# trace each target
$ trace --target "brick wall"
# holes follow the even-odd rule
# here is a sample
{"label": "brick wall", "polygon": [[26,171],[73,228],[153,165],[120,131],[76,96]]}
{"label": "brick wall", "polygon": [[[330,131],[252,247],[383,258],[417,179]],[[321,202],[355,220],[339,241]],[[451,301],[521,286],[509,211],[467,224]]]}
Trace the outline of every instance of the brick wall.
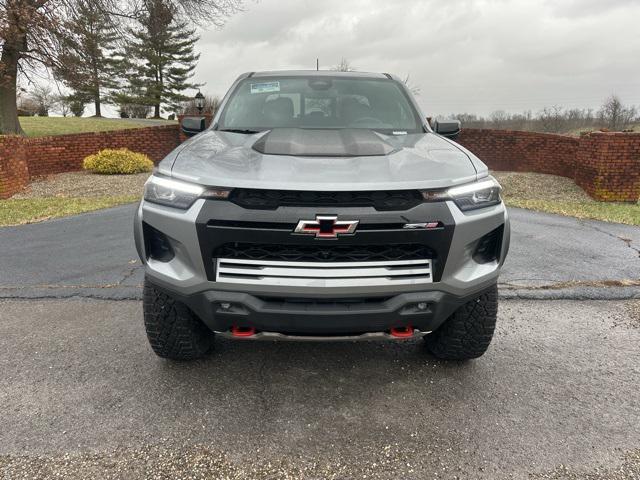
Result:
{"label": "brick wall", "polygon": [[640,198],[640,133],[626,133],[596,132],[579,137],[529,132],[481,129],[464,129],[458,139],[460,143],[477,155],[490,169],[553,174],[571,178],[590,195],[597,200],[635,202]]}
{"label": "brick wall", "polygon": [[127,148],[133,151],[144,153],[157,163],[179,144],[177,125],[129,129],[106,132],[100,132],[33,138],[25,138],[25,147],[28,152],[28,159],[29,175],[33,177],[82,169],[82,162],[85,157],[106,148]]}
{"label": "brick wall", "polygon": [[580,142],[576,157],[576,168],[574,178],[577,184],[594,198],[605,201],[637,201],[640,197],[640,133],[610,133],[596,132],[580,138]]}
{"label": "brick wall", "polygon": [[82,170],[82,162],[85,157],[106,148],[128,148],[133,151],[144,153],[157,163],[180,143],[178,125],[162,126],[89,133],[34,138],[14,137],[0,137],[0,198],[7,198],[22,189],[35,177],[78,170]]}
{"label": "brick wall", "polygon": [[24,150],[22,147],[24,138],[16,136],[0,136],[0,198],[7,198],[23,189],[29,182],[29,173],[28,166]]}
{"label": "brick wall", "polygon": [[[640,196],[640,133],[608,133],[596,132],[579,138],[559,135],[512,131],[464,129],[458,141],[481,158],[492,169],[555,174],[571,178],[590,195],[598,200],[636,202]],[[82,169],[82,161],[86,156],[105,148],[119,148],[124,147],[147,154],[157,163],[181,142],[178,125],[171,125],[107,132],[89,133],[38,138],[0,137],[0,198],[7,198],[24,188],[33,177]]]}
{"label": "brick wall", "polygon": [[474,153],[492,169],[555,174],[572,178],[574,173],[576,153],[579,141],[577,137],[529,132],[502,130],[464,129],[457,141]]}

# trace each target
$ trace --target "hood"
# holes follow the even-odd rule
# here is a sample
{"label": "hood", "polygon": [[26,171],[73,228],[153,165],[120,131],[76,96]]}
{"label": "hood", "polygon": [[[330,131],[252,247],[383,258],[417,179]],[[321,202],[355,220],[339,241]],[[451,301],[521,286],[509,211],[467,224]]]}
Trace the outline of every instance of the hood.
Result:
{"label": "hood", "polygon": [[357,190],[390,190],[442,188],[476,180],[479,171],[484,165],[452,142],[432,133],[426,133],[391,136],[365,130],[321,130],[276,129],[251,135],[208,130],[185,142],[176,152],[160,164],[160,171],[184,180],[210,186],[269,189],[336,191]]}

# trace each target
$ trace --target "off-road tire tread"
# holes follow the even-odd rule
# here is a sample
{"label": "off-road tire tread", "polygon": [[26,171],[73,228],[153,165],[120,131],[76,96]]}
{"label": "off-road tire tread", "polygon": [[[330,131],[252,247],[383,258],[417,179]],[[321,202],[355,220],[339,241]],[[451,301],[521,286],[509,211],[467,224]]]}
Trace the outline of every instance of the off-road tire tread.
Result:
{"label": "off-road tire tread", "polygon": [[480,357],[485,353],[491,342],[494,332],[496,323],[498,306],[498,291],[496,285],[483,294],[463,305],[453,314],[434,332],[425,337],[426,348],[436,357],[445,360],[466,360]]}
{"label": "off-road tire tread", "polygon": [[191,360],[200,358],[210,351],[213,344],[213,334],[193,313],[186,305],[174,299],[145,282],[143,296],[144,323],[149,342],[154,352],[161,357],[176,360]]}

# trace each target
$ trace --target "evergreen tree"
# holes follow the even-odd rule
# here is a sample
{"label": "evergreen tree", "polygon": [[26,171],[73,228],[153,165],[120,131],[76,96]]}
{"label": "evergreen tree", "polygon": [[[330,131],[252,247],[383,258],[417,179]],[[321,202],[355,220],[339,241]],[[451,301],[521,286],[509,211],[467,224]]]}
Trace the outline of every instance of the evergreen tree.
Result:
{"label": "evergreen tree", "polygon": [[112,53],[115,48],[118,38],[117,31],[111,17],[93,0],[80,0],[67,26],[69,34],[63,40],[63,47],[54,72],[63,83],[75,91],[74,95],[89,102],[93,102],[95,107],[95,116],[101,117],[101,105],[104,101],[106,92],[118,86],[114,80],[116,64],[112,58]]}
{"label": "evergreen tree", "polygon": [[122,74],[127,84],[124,92],[116,98],[119,104],[146,105],[153,108],[155,118],[160,118],[161,109],[166,108],[173,111],[180,109],[183,102],[188,99],[182,92],[199,86],[189,82],[200,55],[194,52],[194,46],[199,37],[195,33],[195,29],[188,27],[189,22],[176,14],[175,8],[164,0],[149,0],[146,4],[146,11],[139,19],[139,26],[129,31],[131,37],[127,43],[120,62]]}

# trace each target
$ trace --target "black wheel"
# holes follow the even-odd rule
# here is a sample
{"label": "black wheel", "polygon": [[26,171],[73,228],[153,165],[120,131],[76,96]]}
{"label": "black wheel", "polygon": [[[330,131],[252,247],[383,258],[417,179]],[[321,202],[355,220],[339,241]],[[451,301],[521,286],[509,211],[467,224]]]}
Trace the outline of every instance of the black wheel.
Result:
{"label": "black wheel", "polygon": [[213,334],[193,313],[187,306],[155,288],[145,281],[143,307],[145,328],[149,342],[154,352],[160,357],[178,360],[190,360],[200,358],[210,351],[213,344]]}
{"label": "black wheel", "polygon": [[476,298],[468,302],[461,307],[452,315],[435,331],[425,337],[426,347],[437,358],[447,360],[465,360],[480,357],[485,353],[491,342],[495,328],[497,316],[498,298],[497,285]]}

